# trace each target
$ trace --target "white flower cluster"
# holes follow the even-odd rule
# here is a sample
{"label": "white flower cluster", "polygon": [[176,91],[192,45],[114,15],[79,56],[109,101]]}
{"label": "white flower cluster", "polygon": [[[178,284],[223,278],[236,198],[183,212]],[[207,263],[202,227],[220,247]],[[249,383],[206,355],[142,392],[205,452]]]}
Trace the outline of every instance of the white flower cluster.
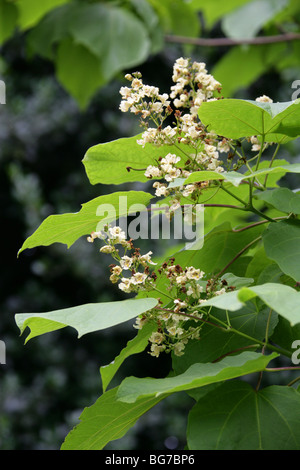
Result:
{"label": "white flower cluster", "polygon": [[[170,214],[180,206],[180,200],[182,196],[190,199],[195,203],[203,188],[207,187],[210,183],[198,184],[191,184],[186,186],[174,185],[171,190],[169,185],[178,179],[186,179],[192,172],[204,170],[220,172],[224,171],[223,163],[220,159],[220,152],[230,152],[230,141],[224,138],[220,138],[212,132],[207,132],[198,118],[198,110],[203,102],[215,99],[213,93],[221,91],[221,85],[212,75],[208,74],[204,63],[192,61],[181,57],[174,64],[172,77],[174,84],[171,88],[170,95],[166,93],[161,94],[157,87],[145,85],[139,72],[125,76],[131,83],[131,87],[122,87],[120,91],[122,98],[120,109],[125,112],[129,111],[141,116],[141,125],[145,129],[141,138],[137,140],[138,144],[144,147],[148,144],[159,146],[172,146],[171,151],[161,157],[154,163],[146,168],[144,173],[147,178],[159,180],[164,178],[165,182],[154,181],[155,195],[159,197],[171,196],[170,209]],[[173,125],[163,126],[164,120],[172,114],[174,120]],[[150,128],[149,121],[155,124]]]}
{"label": "white flower cluster", "polygon": [[212,99],[215,91],[221,92],[221,84],[211,75],[207,73],[206,64],[202,62],[191,62],[190,59],[181,58],[177,59],[173,67],[173,74],[172,79],[175,85],[171,87],[171,92],[170,96],[174,101],[174,106],[177,108],[189,108],[192,116],[196,115],[201,104],[205,101]]}
{"label": "white flower cluster", "polygon": [[[94,232],[86,239],[92,243],[97,239],[102,239],[106,243],[99,252],[110,254],[117,263],[110,265],[110,281],[114,284],[118,284],[119,289],[126,293],[137,293],[142,290],[153,293],[157,291],[166,297],[166,308],[159,297],[159,305],[136,318],[135,328],[140,329],[147,321],[156,324],[156,330],[149,339],[150,347],[149,353],[157,358],[162,351],[169,352],[173,351],[175,355],[182,355],[189,340],[199,338],[203,322],[207,315],[203,308],[207,299],[215,295],[221,295],[227,291],[227,285],[210,279],[204,281],[205,273],[201,270],[192,266],[182,267],[175,263],[175,258],[171,258],[159,267],[151,259],[152,251],[142,255],[139,248],[135,248],[132,240],[127,241],[125,232],[118,226],[113,227],[105,226],[103,231]],[[118,244],[124,249],[124,253],[120,255]],[[158,282],[160,288],[156,287]]]}

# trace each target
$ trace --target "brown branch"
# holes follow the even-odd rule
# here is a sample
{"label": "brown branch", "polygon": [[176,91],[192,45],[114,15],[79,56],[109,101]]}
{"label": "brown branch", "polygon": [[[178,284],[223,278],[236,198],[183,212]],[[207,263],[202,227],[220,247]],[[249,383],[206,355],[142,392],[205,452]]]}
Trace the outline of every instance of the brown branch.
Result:
{"label": "brown branch", "polygon": [[290,41],[300,40],[300,33],[286,33],[284,34],[268,36],[260,36],[253,38],[236,40],[228,38],[197,38],[181,36],[173,35],[165,35],[165,41],[171,43],[190,44],[198,46],[211,47],[217,47],[241,45],[247,44],[250,45],[256,45],[267,44]]}

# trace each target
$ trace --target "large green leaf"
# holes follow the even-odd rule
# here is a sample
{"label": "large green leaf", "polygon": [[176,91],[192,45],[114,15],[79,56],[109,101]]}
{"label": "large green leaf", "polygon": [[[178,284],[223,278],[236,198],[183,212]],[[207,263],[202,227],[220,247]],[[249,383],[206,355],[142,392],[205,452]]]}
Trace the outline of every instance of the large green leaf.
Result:
{"label": "large green leaf", "polygon": [[[251,242],[258,238],[264,228],[261,226],[254,227],[250,230],[239,232],[233,232],[229,222],[225,222],[206,235],[203,246],[200,250],[182,250],[174,255],[175,257],[175,262],[183,267],[192,266],[202,269],[207,275],[218,273],[222,269],[246,246]],[[235,271],[235,262],[229,267],[229,272],[238,275]]]}
{"label": "large green leaf", "polygon": [[299,425],[300,415],[300,394],[294,388],[281,386],[272,386],[256,391],[246,382],[238,381],[232,381],[221,385],[200,399],[190,412],[187,433],[187,441],[189,450],[300,450],[300,429]]}
{"label": "large green leaf", "polygon": [[42,2],[39,0],[17,0],[15,3],[17,4],[19,12],[19,16],[18,23],[21,29],[27,29],[32,27],[36,24],[50,11],[70,1],[71,0],[43,0]]}
{"label": "large green leaf", "polygon": [[285,318],[293,325],[294,325],[300,322],[300,292],[298,292],[290,286],[277,283],[269,283],[271,282],[261,285],[248,287],[244,287],[238,290],[220,295],[212,298],[205,302],[205,305],[212,306],[226,310],[233,311],[241,309],[247,301],[258,296],[266,305]]}
{"label": "large green leaf", "polygon": [[86,203],[82,204],[82,208],[79,212],[66,214],[52,215],[45,219],[35,232],[28,238],[25,241],[19,251],[19,255],[24,249],[40,246],[47,246],[57,242],[66,244],[68,248],[80,237],[101,229],[105,223],[111,223],[116,221],[120,217],[125,216],[131,212],[130,207],[137,203],[147,206],[152,197],[150,194],[143,192],[130,191],[126,192],[118,192],[108,195],[100,196]]}
{"label": "large green leaf", "polygon": [[60,450],[102,450],[110,441],[118,439],[125,435],[128,430],[135,424],[138,418],[162,400],[163,397],[155,398],[141,398],[133,404],[123,403],[117,400],[116,396],[118,389],[115,388],[103,394],[92,406],[84,409],[80,417],[80,422],[67,436]]}
{"label": "large green leaf", "polygon": [[[141,18],[128,9],[107,3],[87,4],[75,2],[71,2],[49,12],[29,34],[30,51],[54,60],[59,81],[78,102],[82,108],[86,106],[96,90],[113,78],[119,71],[142,63],[150,53],[151,43],[147,29]],[[54,48],[57,44],[56,53]]]}
{"label": "large green leaf", "polygon": [[157,329],[157,324],[149,322],[144,325],[142,329],[138,330],[137,335],[133,339],[128,342],[126,346],[120,353],[111,363],[100,368],[101,379],[102,379],[103,392],[105,392],[109,383],[110,383],[117,371],[125,360],[125,359],[134,354],[137,354],[145,350],[148,344],[148,340],[152,332]]}
{"label": "large green leaf", "polygon": [[236,99],[224,99],[222,100],[211,101],[202,104],[199,110],[199,116],[202,122],[207,126],[209,130],[213,130],[218,134],[228,138],[237,139],[254,135],[260,136],[265,135],[265,141],[282,143],[286,142],[289,138],[297,138],[300,134],[300,108],[297,100],[288,102],[276,103],[266,103]]}
{"label": "large green leaf", "polygon": [[300,214],[300,196],[299,192],[295,192],[287,188],[281,187],[283,188],[279,188],[255,193],[256,198],[265,202],[271,205],[277,209],[283,212],[289,213]]}
{"label": "large green leaf", "polygon": [[[98,89],[106,83],[101,63],[98,57],[86,47],[77,43],[71,39],[68,38],[61,41],[57,48],[57,55],[55,60],[57,77],[66,90],[76,99],[82,109],[86,107],[90,99],[96,91]],[[81,67],[77,67],[79,63]]]}
{"label": "large green leaf", "polygon": [[118,139],[110,142],[98,144],[89,148],[84,157],[83,162],[86,172],[91,184],[119,184],[127,182],[141,181],[144,182],[148,180],[144,173],[148,165],[156,165],[159,157],[163,157],[169,153],[175,153],[181,157],[185,154],[181,153],[186,150],[186,146],[180,145],[176,147],[172,145],[165,145],[161,147],[156,147],[149,143],[143,147],[136,142],[141,138],[141,134],[131,137]]}
{"label": "large green leaf", "polygon": [[148,298],[146,299],[131,299],[120,301],[89,304],[43,313],[20,313],[15,315],[15,321],[22,334],[27,326],[31,330],[26,339],[26,343],[31,338],[69,326],[76,329],[79,337],[89,333],[108,328],[127,321],[156,306],[157,299]]}
{"label": "large green leaf", "polygon": [[[100,59],[104,77],[108,80],[113,77],[116,73],[124,68],[128,68],[144,61],[150,52],[150,42],[147,31],[140,19],[128,10],[118,7],[113,4],[97,3],[92,4],[81,4],[80,8],[76,8],[69,24],[69,31],[71,35],[77,43],[83,45]],[[139,40],[135,40],[138,36]]]}
{"label": "large green leaf", "polygon": [[300,281],[300,220],[285,220],[269,225],[263,236],[263,241],[266,253],[269,258],[273,260],[279,265],[283,272],[295,279],[296,281]]}
{"label": "large green leaf", "polygon": [[222,360],[213,364],[209,363],[196,363],[191,366],[183,373],[179,375],[162,379],[126,377],[119,387],[117,398],[122,401],[128,403],[132,403],[139,399],[149,397],[159,397],[157,396],[188,390],[231,379],[255,372],[263,370],[273,358],[279,356],[275,352],[268,356],[253,352],[244,352],[236,356],[226,357]]}
{"label": "large green leaf", "polygon": [[253,38],[258,33],[262,26],[275,16],[276,14],[284,9],[288,3],[288,0],[255,0],[244,5],[225,16],[222,21],[222,28],[226,36],[236,40]]}

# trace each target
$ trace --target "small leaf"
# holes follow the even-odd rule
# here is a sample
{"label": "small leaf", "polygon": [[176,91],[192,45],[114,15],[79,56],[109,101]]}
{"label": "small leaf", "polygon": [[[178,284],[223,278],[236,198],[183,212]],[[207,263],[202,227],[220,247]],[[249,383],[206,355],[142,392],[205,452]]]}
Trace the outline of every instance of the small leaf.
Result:
{"label": "small leaf", "polygon": [[270,224],[263,235],[263,241],[266,253],[269,258],[273,260],[279,265],[283,272],[292,277],[296,281],[300,281],[300,220],[285,220]]}
{"label": "small leaf", "polygon": [[280,178],[284,174],[289,172],[294,173],[300,173],[300,166],[299,162],[294,164],[289,164],[276,166],[269,168],[262,168],[249,174],[249,173],[242,174],[242,173],[230,171],[231,172],[225,172],[220,173],[212,171],[199,171],[192,173],[188,176],[184,182],[184,185],[200,181],[223,180],[232,184],[237,187],[244,180],[246,180],[267,175],[273,175],[280,174]]}
{"label": "small leaf", "polygon": [[127,321],[139,315],[144,312],[153,308],[157,305],[157,299],[148,298],[146,299],[131,299],[120,301],[89,304],[43,313],[20,313],[15,315],[15,321],[22,334],[28,326],[31,331],[26,340],[27,343],[31,338],[69,326],[76,329],[79,337],[89,333],[108,328]]}
{"label": "small leaf", "polygon": [[300,323],[300,293],[291,287],[286,285],[274,283],[267,283],[265,284],[251,287],[244,287],[238,290],[213,297],[205,302],[205,306],[213,306],[224,310],[235,311],[241,309],[247,301],[258,296],[266,305],[285,318],[293,325]]}
{"label": "small leaf", "polygon": [[300,395],[293,387],[277,386],[270,386],[258,391],[254,390],[248,383],[240,381],[231,381],[221,385],[201,398],[191,411],[189,415],[187,435],[187,439],[189,450],[300,450],[300,429],[299,425],[300,415]]}
{"label": "small leaf", "polygon": [[227,273],[223,275],[221,279],[226,281],[228,286],[233,286],[237,288],[239,288],[253,284],[254,280],[252,278],[240,277],[233,275],[235,274],[229,273]]}
{"label": "small leaf", "polygon": [[115,388],[105,393],[91,406],[84,409],[80,417],[80,422],[66,437],[64,442],[61,447],[61,450],[101,450],[111,441],[121,438],[136,422],[138,418],[162,400],[162,397],[156,398],[143,398],[132,404],[123,403],[117,400],[116,396],[118,389]]}
{"label": "small leaf", "polygon": [[111,363],[100,368],[101,379],[102,379],[103,392],[105,392],[109,384],[119,368],[125,360],[125,359],[134,354],[137,354],[145,350],[148,344],[148,340],[152,332],[157,329],[157,324],[147,322],[149,323],[144,324],[142,329],[138,330],[138,334],[134,338],[128,342],[126,346],[121,352]]}
{"label": "small leaf", "polygon": [[162,379],[128,377],[122,382],[117,393],[117,397],[121,402],[132,403],[143,397],[158,397],[158,396],[191,389],[231,379],[255,372],[263,370],[272,359],[278,356],[275,352],[268,356],[252,352],[244,352],[236,356],[226,357],[222,360],[213,364],[207,363],[196,363],[191,366],[182,374],[175,376]]}

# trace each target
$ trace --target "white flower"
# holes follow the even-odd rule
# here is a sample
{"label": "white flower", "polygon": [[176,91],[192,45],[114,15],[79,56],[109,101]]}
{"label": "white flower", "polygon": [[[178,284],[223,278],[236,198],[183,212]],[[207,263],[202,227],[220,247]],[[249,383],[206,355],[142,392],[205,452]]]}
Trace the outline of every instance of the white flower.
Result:
{"label": "white flower", "polygon": [[226,289],[225,288],[221,288],[220,290],[214,292],[215,295],[218,296],[223,294],[226,293]]}
{"label": "white flower", "polygon": [[167,196],[168,192],[167,190],[167,186],[164,184],[157,182],[156,181],[153,185],[154,188],[156,188],[155,195],[159,197],[160,196]]}
{"label": "white flower", "polygon": [[140,258],[139,259],[142,264],[148,263],[154,265],[158,264],[151,261],[151,255],[154,254],[150,251],[144,255],[140,256]]}
{"label": "white flower", "polygon": [[187,279],[191,279],[198,280],[202,278],[205,273],[199,269],[197,269],[193,267],[188,267],[185,274],[186,274]]}
{"label": "white flower", "polygon": [[193,184],[189,184],[191,185],[186,185],[183,191],[182,190],[182,194],[184,197],[188,197],[189,196],[197,189],[195,185]]}
{"label": "white flower", "polygon": [[265,95],[261,95],[263,96],[257,97],[255,101],[260,102],[268,102],[272,103],[273,101],[272,99]]}
{"label": "white flower", "polygon": [[121,258],[120,263],[121,267],[126,270],[130,269],[130,268],[132,264],[132,258],[125,255]]}
{"label": "white flower", "polygon": [[184,301],[179,300],[181,299],[175,299],[174,302],[176,304],[175,311],[179,311],[179,310],[187,307],[187,303]]}
{"label": "white flower", "polygon": [[180,161],[182,159],[175,154],[168,153],[163,159],[162,157],[161,163],[164,165],[174,165]]}
{"label": "white flower", "polygon": [[135,285],[145,283],[146,278],[147,280],[147,275],[144,273],[138,273],[140,272],[136,273],[131,277],[130,282]]}
{"label": "white flower", "polygon": [[165,180],[169,182],[177,178],[181,175],[181,170],[175,167],[171,167],[170,169],[169,167],[167,174],[165,176]]}
{"label": "white flower", "polygon": [[119,243],[127,239],[124,231],[118,226],[116,226],[112,228],[110,226],[109,231],[110,237],[114,242]]}
{"label": "white flower", "polygon": [[124,278],[122,278],[121,282],[118,287],[119,287],[119,289],[127,293],[130,293],[132,290],[131,286],[131,282],[130,279]]}
{"label": "white flower", "polygon": [[165,345],[159,345],[155,343],[152,343],[151,348],[151,350],[150,354],[155,357],[158,357],[160,353],[161,352],[165,349]]}
{"label": "white flower", "polygon": [[158,167],[151,165],[149,166],[148,166],[144,174],[147,178],[154,178],[161,177],[161,171]]}
{"label": "white flower", "polygon": [[164,339],[164,335],[161,333],[157,332],[153,332],[150,337],[149,340],[151,343],[161,344],[162,343]]}
{"label": "white flower", "polygon": [[176,356],[180,356],[183,355],[183,351],[185,348],[184,342],[180,341],[178,342],[174,345],[174,353]]}

